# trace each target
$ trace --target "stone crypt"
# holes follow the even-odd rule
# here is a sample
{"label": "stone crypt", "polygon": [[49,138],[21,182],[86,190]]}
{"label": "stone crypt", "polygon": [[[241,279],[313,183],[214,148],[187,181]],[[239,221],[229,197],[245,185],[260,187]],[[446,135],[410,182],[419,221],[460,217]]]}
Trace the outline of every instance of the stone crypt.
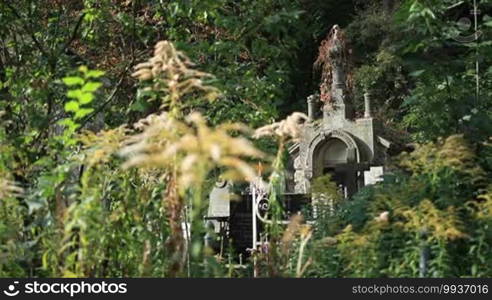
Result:
{"label": "stone crypt", "polygon": [[[345,59],[346,47],[341,30],[336,24],[330,32],[327,51],[327,60],[330,64],[330,74],[331,84],[325,80],[321,85],[321,94],[308,96],[307,103],[309,120],[304,127],[304,132],[299,142],[292,146],[289,150],[290,155],[288,192],[298,194],[310,194],[310,182],[315,178],[326,174],[330,174],[346,198],[352,196],[360,187],[377,182],[383,173],[383,165],[386,158],[386,152],[390,146],[390,142],[378,135],[378,124],[371,114],[371,104],[370,94],[366,93],[364,97],[365,110],[362,118],[355,118],[355,113],[352,101],[348,95],[346,80],[346,66]],[[329,92],[329,101],[321,101],[325,97]]]}

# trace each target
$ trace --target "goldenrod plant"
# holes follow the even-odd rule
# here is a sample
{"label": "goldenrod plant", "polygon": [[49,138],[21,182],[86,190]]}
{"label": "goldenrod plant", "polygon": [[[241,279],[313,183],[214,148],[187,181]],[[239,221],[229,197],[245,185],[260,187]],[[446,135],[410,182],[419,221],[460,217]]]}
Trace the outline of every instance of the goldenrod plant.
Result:
{"label": "goldenrod plant", "polygon": [[284,251],[291,248],[285,246],[293,241],[294,235],[288,231],[297,230],[300,219],[296,218],[288,222],[289,227],[285,228],[286,221],[286,217],[282,210],[280,202],[280,197],[285,191],[285,167],[284,163],[285,157],[285,149],[288,143],[298,141],[303,131],[303,127],[309,118],[304,114],[299,112],[294,112],[284,120],[267,125],[256,129],[253,137],[257,139],[265,137],[270,137],[277,141],[277,153],[272,163],[272,168],[268,183],[268,198],[269,206],[267,214],[266,227],[266,238],[263,245],[260,249],[254,249],[253,255],[256,262],[260,267],[256,266],[256,273],[260,276],[270,277],[287,276],[289,270],[298,277],[306,270],[302,266],[304,248],[307,242],[310,238],[310,229],[302,230],[297,268],[289,263],[291,251]]}
{"label": "goldenrod plant", "polygon": [[[120,152],[127,160],[123,167],[132,167],[159,170],[161,180],[168,182],[163,198],[164,210],[166,210],[170,227],[169,251],[172,255],[170,270],[170,276],[187,274],[192,277],[194,265],[203,263],[203,214],[205,206],[205,182],[213,170],[218,169],[222,171],[222,178],[228,180],[253,180],[256,172],[245,159],[260,159],[263,155],[247,138],[231,135],[235,132],[245,134],[250,131],[245,125],[234,123],[227,123],[210,128],[202,115],[198,112],[184,113],[189,98],[197,98],[212,101],[218,96],[218,90],[203,81],[207,78],[212,78],[209,74],[192,69],[193,63],[181,52],[176,50],[173,44],[167,41],[156,43],[154,55],[148,62],[137,65],[133,75],[142,81],[151,81],[150,89],[157,94],[161,102],[161,112],[142,119],[133,126],[137,132],[129,136]],[[182,272],[186,264],[187,273]]]}
{"label": "goldenrod plant", "polygon": [[484,237],[490,235],[490,188],[484,176],[485,171],[478,162],[479,158],[462,135],[455,135],[435,143],[420,145],[411,153],[403,153],[396,163],[400,167],[400,171],[387,176],[384,183],[364,189],[350,201],[342,203],[329,224],[311,249],[314,258],[310,275],[323,274],[331,276],[380,277],[420,277],[481,276],[490,272],[490,262],[492,258],[486,249]]}

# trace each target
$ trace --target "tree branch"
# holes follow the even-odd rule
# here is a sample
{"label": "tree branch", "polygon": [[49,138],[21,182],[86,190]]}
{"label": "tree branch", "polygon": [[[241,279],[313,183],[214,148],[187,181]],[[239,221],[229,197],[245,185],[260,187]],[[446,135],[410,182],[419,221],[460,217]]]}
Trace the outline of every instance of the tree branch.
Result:
{"label": "tree branch", "polygon": [[99,113],[111,102],[112,102],[121,86],[122,86],[124,80],[127,73],[130,69],[133,64],[132,60],[123,71],[120,76],[120,78],[118,82],[110,94],[101,106],[100,106],[84,119],[81,123],[81,128],[85,126],[89,121]]}
{"label": "tree branch", "polygon": [[30,26],[29,27],[24,20],[24,19],[14,7],[7,1],[4,1],[5,5],[10,9],[17,19],[18,18],[21,22],[22,26],[26,32],[31,38],[38,49],[44,56],[48,58],[50,57],[48,53],[41,44],[35,36],[34,32],[31,30],[30,25],[31,27],[33,25],[28,22]]}
{"label": "tree branch", "polygon": [[87,13],[82,13],[77,22],[72,32],[71,36],[66,42],[59,52],[60,54],[64,52],[70,45],[75,39],[77,35],[77,33],[79,29],[86,14]]}

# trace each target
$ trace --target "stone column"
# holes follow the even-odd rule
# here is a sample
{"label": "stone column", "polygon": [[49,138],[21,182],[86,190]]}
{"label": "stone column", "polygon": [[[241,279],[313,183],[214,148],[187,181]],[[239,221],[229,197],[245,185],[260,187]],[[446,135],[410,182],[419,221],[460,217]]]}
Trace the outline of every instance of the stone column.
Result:
{"label": "stone column", "polygon": [[342,63],[338,61],[334,60],[332,75],[332,89],[345,89],[345,72],[344,72]]}
{"label": "stone column", "polygon": [[306,172],[302,162],[304,157],[301,153],[294,161],[294,170],[295,168],[294,179],[295,187],[294,189],[296,194],[306,194],[308,193],[310,188],[310,184],[309,179],[313,176],[309,173],[311,172]]}
{"label": "stone column", "polygon": [[368,92],[364,93],[364,101],[365,107],[364,118],[371,118],[371,101],[370,96],[372,95]]}
{"label": "stone column", "polygon": [[309,95],[307,99],[308,109],[308,115],[309,121],[313,121],[315,117],[314,115],[315,113],[315,96],[313,95]]}
{"label": "stone column", "polygon": [[330,114],[336,118],[345,119],[352,119],[354,116],[353,108],[350,102],[352,100],[347,98],[346,91],[347,61],[348,50],[341,30],[336,24],[332,29],[331,45],[328,51],[329,60],[331,65],[332,84],[331,87],[331,104],[332,106]]}

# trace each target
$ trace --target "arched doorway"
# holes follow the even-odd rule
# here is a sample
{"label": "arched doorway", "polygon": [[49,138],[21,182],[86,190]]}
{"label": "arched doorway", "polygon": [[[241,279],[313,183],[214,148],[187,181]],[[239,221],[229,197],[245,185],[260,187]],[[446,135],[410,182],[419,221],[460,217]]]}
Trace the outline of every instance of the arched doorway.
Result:
{"label": "arched doorway", "polygon": [[319,142],[313,150],[312,155],[312,161],[313,179],[317,177],[329,174],[331,175],[331,180],[335,182],[339,188],[340,192],[346,197],[348,197],[355,193],[357,189],[357,171],[358,155],[355,142],[349,137],[340,138],[340,137],[331,135]]}

